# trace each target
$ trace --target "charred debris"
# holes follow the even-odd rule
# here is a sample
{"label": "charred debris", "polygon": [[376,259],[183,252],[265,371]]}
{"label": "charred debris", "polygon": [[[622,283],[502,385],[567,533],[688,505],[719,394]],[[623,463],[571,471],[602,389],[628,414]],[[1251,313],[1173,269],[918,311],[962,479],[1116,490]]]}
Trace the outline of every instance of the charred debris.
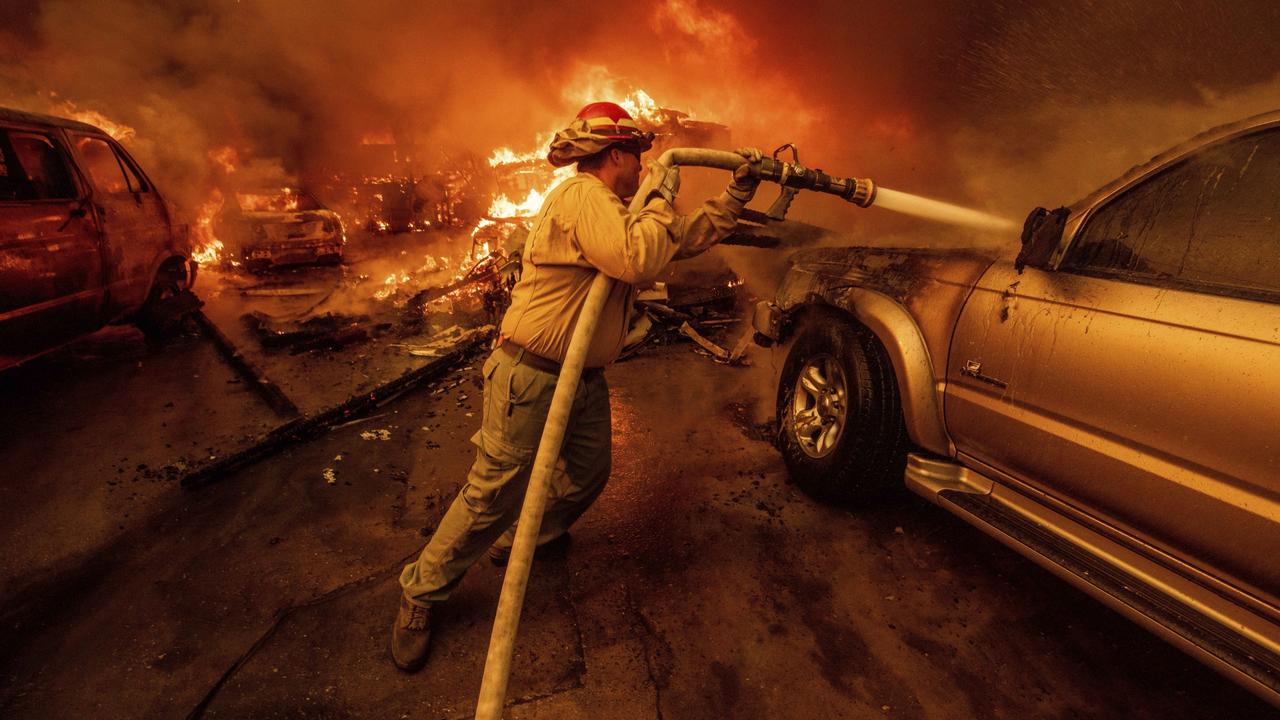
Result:
{"label": "charred debris", "polygon": [[[284,210],[261,218],[243,212],[234,219],[244,240],[223,245],[215,236],[208,237],[204,292],[216,293],[224,311],[218,315],[197,313],[196,323],[244,382],[274,410],[284,423],[238,450],[192,467],[183,479],[184,487],[200,486],[295,443],[364,417],[401,393],[437,382],[446,372],[477,357],[493,337],[521,271],[521,255],[533,216],[552,187],[566,175],[549,167],[538,152],[521,155],[501,149],[486,163],[462,163],[443,175],[415,174],[412,153],[371,143],[361,149],[369,159],[382,153],[392,160],[356,176],[333,175],[314,194],[334,207],[308,210],[341,219],[330,223],[288,214],[305,194],[299,189],[283,191]],[[621,362],[656,346],[680,343],[720,364],[747,365],[752,332],[745,313],[753,301],[743,278],[722,261],[702,263],[640,293]],[[356,358],[380,353],[402,357],[399,365],[373,373],[377,384],[351,388],[348,398],[306,411],[282,387],[297,386],[306,358],[363,372]],[[812,244],[824,233],[821,229],[748,211],[726,244],[762,248],[790,248]],[[727,127],[692,120],[676,111],[657,110],[651,120],[661,139],[655,151],[678,146],[725,147],[730,143]],[[335,226],[344,238],[339,256],[331,251]],[[303,240],[314,258],[288,243]],[[233,227],[214,220],[209,228]]]}

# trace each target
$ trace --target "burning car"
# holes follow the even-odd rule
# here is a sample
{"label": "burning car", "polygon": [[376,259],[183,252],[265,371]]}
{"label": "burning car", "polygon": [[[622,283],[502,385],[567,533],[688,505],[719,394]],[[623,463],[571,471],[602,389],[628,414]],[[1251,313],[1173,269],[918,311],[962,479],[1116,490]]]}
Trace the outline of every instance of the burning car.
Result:
{"label": "burning car", "polygon": [[313,263],[337,265],[341,262],[346,241],[344,228],[338,214],[325,207],[312,195],[304,190],[286,187],[253,189],[231,193],[216,221],[215,232],[227,250],[227,259],[241,263],[250,270],[261,270],[276,266]]}
{"label": "burning car", "polygon": [[854,247],[813,249],[796,254],[775,299],[758,307],[754,324],[764,342],[783,342],[788,350],[777,392],[780,446],[794,480],[817,496],[865,502],[904,476],[908,487],[991,535],[1273,703],[1280,703],[1280,391],[1280,220],[1280,111],[1208,132],[1159,156],[1071,207],[1031,213],[1020,248],[994,257],[959,251]]}
{"label": "burning car", "polygon": [[110,136],[92,124],[0,108],[0,369],[12,366],[116,321],[135,321],[151,335],[171,329],[180,309],[199,305],[188,291],[196,278],[186,226],[173,223],[166,201],[134,159]]}

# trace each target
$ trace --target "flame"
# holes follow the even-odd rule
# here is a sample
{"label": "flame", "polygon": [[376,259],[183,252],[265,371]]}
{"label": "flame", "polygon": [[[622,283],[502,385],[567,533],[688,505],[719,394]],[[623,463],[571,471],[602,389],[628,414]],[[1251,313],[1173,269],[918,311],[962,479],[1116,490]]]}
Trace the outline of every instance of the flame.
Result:
{"label": "flame", "polygon": [[[536,189],[531,189],[523,200],[517,203],[510,200],[504,193],[493,198],[488,211],[490,217],[504,218],[531,217],[537,213],[545,199],[545,194]],[[482,227],[478,224],[477,231]]]}
{"label": "flame", "polygon": [[54,114],[61,115],[75,120],[93,125],[101,129],[114,139],[118,141],[130,140],[136,136],[134,128],[112,120],[96,110],[82,110],[69,100],[53,107]]}
{"label": "flame", "polygon": [[646,91],[616,78],[604,66],[587,66],[580,80],[565,88],[562,94],[563,99],[572,106],[582,107],[591,102],[610,100],[620,105],[642,126],[660,126],[666,119],[666,112]]}
{"label": "flame", "polygon": [[402,272],[398,275],[394,273],[388,275],[383,284],[383,287],[374,292],[374,297],[379,300],[383,300],[394,294],[401,284],[406,284],[411,280],[410,275]]}
{"label": "flame", "polygon": [[200,206],[197,212],[196,221],[193,235],[195,243],[191,258],[202,265],[212,265],[220,262],[224,244],[215,237],[212,226],[214,218],[222,207],[224,202],[223,194],[215,188],[207,201]]}
{"label": "flame", "polygon": [[[549,193],[556,187],[575,173],[573,165],[554,169],[542,186],[529,189],[524,198],[518,201],[513,201],[503,192],[493,198],[487,211],[487,217],[504,219],[531,217],[536,215]],[[492,222],[482,219],[472,232],[473,236],[481,229]]]}
{"label": "flame", "polygon": [[[491,200],[486,219],[481,219],[471,232],[472,237],[493,223],[493,219],[529,218],[535,216],[551,191],[575,173],[573,166],[552,169],[542,162],[546,147],[554,136],[553,131],[541,135],[533,150],[518,152],[509,147],[497,147],[488,159],[489,166],[514,176],[518,173],[522,180],[533,178],[533,186],[514,198],[505,192],[498,193]],[[565,98],[573,102],[584,104],[604,98],[618,98],[617,102],[641,124],[659,125],[664,121],[664,111],[651,96],[640,88],[632,87],[626,92],[622,92],[617,81],[602,67],[589,68],[585,81],[564,93]]]}
{"label": "flame", "polygon": [[657,123],[661,121],[660,108],[654,100],[644,91],[637,88],[617,102],[639,123]]}
{"label": "flame", "polygon": [[536,150],[525,153],[517,153],[510,148],[506,147],[500,147],[495,150],[488,160],[489,165],[492,167],[528,162],[539,159],[539,154]]}

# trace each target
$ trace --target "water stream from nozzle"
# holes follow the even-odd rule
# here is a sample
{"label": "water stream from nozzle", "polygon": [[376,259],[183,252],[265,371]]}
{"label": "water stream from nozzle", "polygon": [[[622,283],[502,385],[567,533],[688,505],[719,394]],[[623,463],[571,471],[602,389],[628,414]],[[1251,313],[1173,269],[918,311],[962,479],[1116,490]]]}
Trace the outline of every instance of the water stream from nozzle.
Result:
{"label": "water stream from nozzle", "polygon": [[878,186],[872,206],[961,226],[990,230],[1013,230],[1017,225],[1008,219],[971,209]]}

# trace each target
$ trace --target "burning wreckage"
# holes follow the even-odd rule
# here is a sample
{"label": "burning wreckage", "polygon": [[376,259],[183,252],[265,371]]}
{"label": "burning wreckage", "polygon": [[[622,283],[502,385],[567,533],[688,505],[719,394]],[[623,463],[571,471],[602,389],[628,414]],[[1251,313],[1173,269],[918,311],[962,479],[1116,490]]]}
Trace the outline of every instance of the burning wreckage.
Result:
{"label": "burning wreckage", "polygon": [[257,189],[232,193],[215,220],[215,232],[224,243],[228,256],[235,259],[251,270],[261,270],[284,265],[303,263],[337,264],[342,261],[346,236],[340,217],[305,190],[288,187]]}
{"label": "burning wreckage", "polygon": [[[437,356],[469,331],[498,324],[520,272],[520,258],[532,219],[553,187],[572,175],[573,168],[551,168],[540,149],[523,154],[501,147],[488,159],[484,182],[476,182],[476,168],[438,177],[377,178],[352,189],[352,195],[369,199],[366,229],[378,235],[430,231],[445,236],[432,247],[445,254],[424,253],[417,266],[388,273],[371,293],[376,303],[362,303],[362,312],[352,313],[334,309],[348,305],[331,295],[314,304],[307,313],[280,318],[261,311],[245,313],[241,318],[265,350],[299,352],[332,350],[385,337],[411,356]],[[628,357],[652,345],[692,339],[696,350],[724,364],[743,362],[751,332],[731,339],[724,348],[716,342],[729,328],[741,324],[744,280],[725,267],[669,284],[660,283],[639,295],[635,320],[622,357]],[[683,113],[657,107],[642,93],[637,93],[637,114],[659,138],[655,150],[682,145],[727,145],[728,127],[695,120]],[[766,229],[769,217],[750,212],[739,232],[725,242],[731,244],[769,246],[781,244],[780,231],[788,234],[786,244],[803,244],[820,236],[821,230],[795,222]],[[483,192],[483,186],[493,188],[488,208],[465,235],[450,231],[481,205],[464,191]],[[345,283],[344,294],[365,292],[380,276],[363,272]],[[271,293],[270,286],[255,292]]]}
{"label": "burning wreckage", "polygon": [[[532,219],[551,190],[574,173],[572,167],[555,169],[546,164],[540,141],[526,154],[501,147],[486,161],[456,163],[448,173],[391,175],[312,184],[315,194],[293,180],[268,184],[245,181],[236,151],[228,146],[209,152],[209,159],[224,175],[186,227],[162,223],[175,263],[162,266],[168,295],[151,298],[142,307],[176,308],[169,295],[185,301],[167,324],[179,325],[183,314],[213,343],[231,367],[286,422],[250,446],[211,462],[193,464],[183,484],[199,484],[310,433],[346,421],[431,378],[478,348],[501,318],[520,273],[520,258]],[[691,340],[694,350],[722,363],[743,363],[750,338],[744,280],[722,264],[643,291],[622,358],[629,357],[649,346]],[[683,146],[728,146],[728,128],[659,107],[639,91],[629,101],[636,117],[658,136],[654,151]],[[781,220],[786,203],[780,212],[746,214],[728,244],[766,246],[807,244],[823,233],[818,228]],[[303,384],[294,355],[332,366],[337,377],[363,376],[364,383],[337,382],[321,403],[291,394]],[[124,159],[124,151],[95,126],[45,119],[93,137]],[[139,170],[135,187],[119,181],[130,208],[151,190]],[[332,207],[355,219],[368,212],[364,228],[346,224]],[[189,292],[197,265],[201,268],[201,299]],[[400,362],[369,366],[371,355],[400,357]],[[263,368],[269,368],[284,384],[275,383]]]}

